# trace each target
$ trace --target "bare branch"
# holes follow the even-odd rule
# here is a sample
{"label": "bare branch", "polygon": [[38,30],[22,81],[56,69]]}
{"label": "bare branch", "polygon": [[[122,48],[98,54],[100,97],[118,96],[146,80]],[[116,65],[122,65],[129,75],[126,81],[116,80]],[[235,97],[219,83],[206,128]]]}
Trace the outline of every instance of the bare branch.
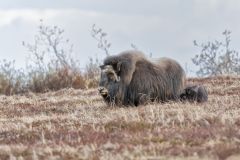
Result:
{"label": "bare branch", "polygon": [[192,60],[192,62],[196,65],[200,67],[201,68],[197,71],[197,75],[202,76],[213,76],[225,74],[240,74],[240,59],[237,51],[234,50],[230,48],[231,36],[230,37],[231,32],[227,30],[226,30],[222,33],[225,38],[224,42],[220,42],[216,40],[212,42],[203,43],[199,45],[196,41],[197,40],[193,40],[194,46],[201,48],[201,52],[195,56]]}
{"label": "bare branch", "polygon": [[107,35],[107,33],[103,32],[104,31],[100,28],[96,27],[95,23],[92,27],[91,34],[94,39],[97,40],[98,44],[97,43],[98,48],[99,48],[105,52],[106,56],[107,56],[111,55],[109,54],[109,50],[111,46],[111,43],[107,41],[106,37]]}

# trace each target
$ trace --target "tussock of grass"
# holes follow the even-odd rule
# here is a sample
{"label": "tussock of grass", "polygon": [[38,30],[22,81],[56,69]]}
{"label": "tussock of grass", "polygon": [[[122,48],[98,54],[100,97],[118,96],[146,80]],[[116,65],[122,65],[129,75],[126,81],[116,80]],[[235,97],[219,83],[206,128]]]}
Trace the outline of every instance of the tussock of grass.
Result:
{"label": "tussock of grass", "polygon": [[189,79],[190,82],[204,84],[207,88],[209,92],[209,102],[201,104],[174,102],[159,104],[150,104],[145,106],[133,107],[111,107],[106,105],[98,94],[96,89],[84,90],[65,89],[54,92],[49,92],[42,94],[37,94],[29,93],[24,95],[4,96],[0,96],[0,159],[99,159],[171,159],[184,160],[212,159],[227,160],[240,159],[240,133],[239,129],[240,125],[240,86],[238,77],[219,77],[215,78],[195,79]]}

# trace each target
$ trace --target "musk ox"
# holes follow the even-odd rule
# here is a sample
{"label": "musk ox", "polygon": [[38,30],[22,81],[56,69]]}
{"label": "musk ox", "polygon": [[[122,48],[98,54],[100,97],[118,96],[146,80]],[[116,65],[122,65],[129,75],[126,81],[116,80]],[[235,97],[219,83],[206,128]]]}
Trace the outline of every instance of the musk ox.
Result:
{"label": "musk ox", "polygon": [[175,100],[179,99],[180,94],[185,87],[185,73],[182,67],[175,61],[171,59],[167,58],[162,58],[153,63],[146,58],[142,52],[138,51],[126,51],[116,55],[107,57],[104,61],[102,66],[100,66],[101,70],[101,75],[99,85],[99,91],[102,96],[107,103],[119,105],[136,105],[143,104],[149,101],[153,101],[164,102],[171,100]]}
{"label": "musk ox", "polygon": [[183,91],[180,96],[181,101],[186,101],[193,102],[195,101],[199,103],[206,102],[208,99],[208,93],[205,87],[201,85],[188,85]]}

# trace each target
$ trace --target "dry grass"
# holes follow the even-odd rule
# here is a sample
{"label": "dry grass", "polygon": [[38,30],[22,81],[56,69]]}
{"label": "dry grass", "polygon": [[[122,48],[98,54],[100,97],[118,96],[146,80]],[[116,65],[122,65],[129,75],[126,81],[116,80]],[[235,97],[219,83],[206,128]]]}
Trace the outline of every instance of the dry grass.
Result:
{"label": "dry grass", "polygon": [[203,159],[236,160],[240,158],[240,78],[234,77],[220,77],[216,78],[196,79],[189,79],[190,82],[198,83],[206,85],[209,92],[209,102],[203,104],[177,103],[151,104],[146,106],[132,107],[110,107],[105,104],[95,90],[75,90],[71,89],[54,92],[50,92],[43,94],[29,94],[21,96],[0,96],[0,159],[15,159],[24,160],[33,159],[37,160],[44,159],[50,159],[54,160],[63,159],[69,160],[74,159],[161,159],[194,160]]}

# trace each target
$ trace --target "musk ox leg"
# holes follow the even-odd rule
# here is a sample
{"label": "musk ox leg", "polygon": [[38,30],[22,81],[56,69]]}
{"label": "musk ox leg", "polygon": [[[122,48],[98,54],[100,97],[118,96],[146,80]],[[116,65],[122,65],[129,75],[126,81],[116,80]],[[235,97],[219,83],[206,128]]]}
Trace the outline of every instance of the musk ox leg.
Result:
{"label": "musk ox leg", "polygon": [[188,101],[193,102],[195,101],[199,103],[206,102],[208,99],[208,95],[207,91],[205,87],[201,85],[188,85],[180,95],[180,100],[183,101]]}

